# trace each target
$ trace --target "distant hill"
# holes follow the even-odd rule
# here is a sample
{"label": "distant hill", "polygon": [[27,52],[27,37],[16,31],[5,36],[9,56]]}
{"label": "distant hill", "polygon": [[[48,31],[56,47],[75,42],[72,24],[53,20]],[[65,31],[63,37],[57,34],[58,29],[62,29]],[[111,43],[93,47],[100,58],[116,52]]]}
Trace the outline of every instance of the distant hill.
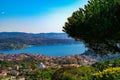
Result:
{"label": "distant hill", "polygon": [[42,33],[36,34],[30,33],[16,32],[0,32],[0,48],[1,50],[6,49],[20,49],[25,47],[29,45],[48,45],[63,44],[71,44],[80,43],[78,42],[77,42],[73,39],[68,37],[67,34],[63,33]]}
{"label": "distant hill", "polygon": [[54,39],[52,38],[59,39],[70,39],[72,38],[68,38],[67,34],[63,33],[40,33],[36,34],[30,33],[16,32],[0,32],[0,39],[4,38],[2,39],[7,38],[50,38]]}

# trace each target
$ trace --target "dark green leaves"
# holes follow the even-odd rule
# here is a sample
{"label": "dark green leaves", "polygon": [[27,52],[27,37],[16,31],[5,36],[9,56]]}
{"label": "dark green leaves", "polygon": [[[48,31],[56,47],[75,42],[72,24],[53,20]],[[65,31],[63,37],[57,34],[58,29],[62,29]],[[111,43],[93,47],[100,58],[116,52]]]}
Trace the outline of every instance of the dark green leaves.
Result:
{"label": "dark green leaves", "polygon": [[[64,27],[63,26],[63,31],[69,34],[69,36],[70,36],[78,40],[82,40],[86,45],[89,49],[95,52],[103,54],[110,53],[120,52],[120,47],[117,46],[118,43],[120,43],[120,16],[119,18],[120,10],[120,1],[116,0],[89,0],[87,5],[85,5],[84,9],[81,8],[77,11],[73,13],[71,17],[68,18],[68,23],[67,21]],[[110,43],[113,42],[115,43]]]}

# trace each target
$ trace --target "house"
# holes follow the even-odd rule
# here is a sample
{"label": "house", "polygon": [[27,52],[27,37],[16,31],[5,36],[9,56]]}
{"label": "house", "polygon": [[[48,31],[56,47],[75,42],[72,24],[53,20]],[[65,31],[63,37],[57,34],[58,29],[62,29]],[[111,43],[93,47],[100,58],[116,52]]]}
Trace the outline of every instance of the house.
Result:
{"label": "house", "polygon": [[19,77],[19,79],[17,80],[25,80],[25,77]]}
{"label": "house", "polygon": [[13,69],[15,70],[19,70],[19,66],[17,65],[15,65]]}
{"label": "house", "polygon": [[80,67],[80,65],[78,64],[64,64],[63,67]]}
{"label": "house", "polygon": [[9,71],[5,70],[1,70],[0,73],[1,78],[2,77],[7,76],[7,72]]}
{"label": "house", "polygon": [[46,67],[42,62],[38,65],[38,69],[45,69]]}
{"label": "house", "polygon": [[52,63],[50,64],[51,68],[57,68],[59,66],[56,64]]}

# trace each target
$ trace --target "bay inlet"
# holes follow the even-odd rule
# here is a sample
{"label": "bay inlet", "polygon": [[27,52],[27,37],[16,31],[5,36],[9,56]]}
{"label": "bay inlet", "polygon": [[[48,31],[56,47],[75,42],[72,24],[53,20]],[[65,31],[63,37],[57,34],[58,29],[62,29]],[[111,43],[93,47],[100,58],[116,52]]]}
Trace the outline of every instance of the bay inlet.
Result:
{"label": "bay inlet", "polygon": [[79,44],[67,44],[57,45],[53,45],[39,46],[30,46],[23,49],[17,50],[0,50],[0,53],[11,54],[28,53],[29,54],[39,54],[47,56],[66,56],[70,55],[81,54],[87,50],[88,49],[84,47],[86,46],[82,43]]}

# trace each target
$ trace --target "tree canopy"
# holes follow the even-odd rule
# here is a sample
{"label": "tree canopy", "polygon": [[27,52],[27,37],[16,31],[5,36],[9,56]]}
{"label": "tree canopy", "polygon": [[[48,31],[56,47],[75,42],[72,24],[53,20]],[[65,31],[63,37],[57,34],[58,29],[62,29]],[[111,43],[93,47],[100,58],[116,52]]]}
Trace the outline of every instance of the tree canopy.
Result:
{"label": "tree canopy", "polygon": [[64,67],[57,70],[55,71],[57,72],[53,73],[52,77],[51,75],[51,80],[90,80],[91,78],[91,76],[94,72],[95,74],[97,70],[95,70],[97,69],[89,66],[90,67],[88,67],[82,66],[78,68],[74,67]]}
{"label": "tree canopy", "polygon": [[71,17],[69,17],[67,23],[66,21],[64,28],[63,26],[63,31],[65,32],[71,37],[75,38],[77,40],[83,41],[85,44],[90,50],[95,52],[101,54],[113,53],[120,52],[120,15],[119,17],[120,11],[120,0],[89,0],[87,5],[84,6],[84,8],[80,8],[80,9],[74,12],[73,13]]}

